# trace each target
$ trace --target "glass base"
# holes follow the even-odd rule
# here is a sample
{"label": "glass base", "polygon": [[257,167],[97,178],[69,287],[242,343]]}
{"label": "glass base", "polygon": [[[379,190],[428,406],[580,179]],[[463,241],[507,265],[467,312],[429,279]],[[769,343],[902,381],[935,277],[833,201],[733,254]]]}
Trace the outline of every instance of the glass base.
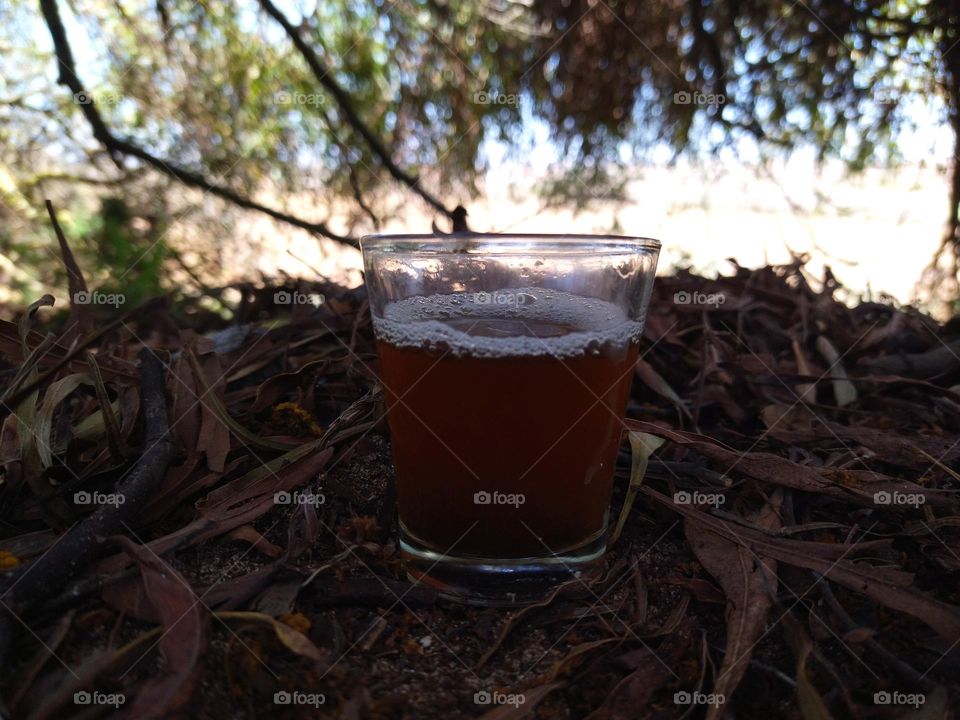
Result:
{"label": "glass base", "polygon": [[590,583],[602,574],[607,537],[606,530],[597,537],[580,547],[562,554],[539,557],[507,558],[488,558],[439,553],[428,548],[400,524],[400,550],[406,566],[408,578],[413,582],[425,584],[436,589],[442,598],[461,603],[484,606],[518,606],[534,604],[545,600],[562,585],[558,592],[559,597],[580,598],[591,596]]}

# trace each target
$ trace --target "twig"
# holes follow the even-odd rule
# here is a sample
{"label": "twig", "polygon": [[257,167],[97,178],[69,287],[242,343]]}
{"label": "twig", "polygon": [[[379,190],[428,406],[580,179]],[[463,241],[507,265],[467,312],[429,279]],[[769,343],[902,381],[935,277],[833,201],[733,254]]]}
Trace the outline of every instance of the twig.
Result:
{"label": "twig", "polygon": [[888,355],[876,358],[862,359],[857,365],[874,374],[889,375],[906,375],[910,377],[916,377],[927,378],[948,373],[955,369],[960,363],[960,340],[955,340],[920,353]]}
{"label": "twig", "polygon": [[319,83],[333,96],[347,121],[363,138],[383,165],[394,178],[412,189],[431,206],[451,219],[454,219],[454,211],[448,210],[442,202],[420,186],[419,178],[412,176],[400,168],[391,158],[389,153],[381,141],[367,126],[359,116],[350,97],[339,85],[314,51],[304,40],[297,29],[271,0],[259,0],[263,10],[280,24],[308,65]]}
{"label": "twig", "polygon": [[[901,677],[912,685],[928,691],[936,687],[934,683],[905,662],[901,660],[875,640],[869,637],[863,640],[863,644],[883,661]],[[814,577],[819,581],[820,594],[840,623],[843,632],[849,632],[861,627],[846,611],[834,595],[826,578],[819,574],[813,573]]]}

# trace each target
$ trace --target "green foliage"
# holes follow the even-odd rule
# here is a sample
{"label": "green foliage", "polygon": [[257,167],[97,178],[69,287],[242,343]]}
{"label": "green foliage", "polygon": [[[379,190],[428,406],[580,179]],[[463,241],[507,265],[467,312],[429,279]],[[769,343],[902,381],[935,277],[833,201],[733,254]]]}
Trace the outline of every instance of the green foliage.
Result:
{"label": "green foliage", "polygon": [[[100,274],[97,286],[103,293],[121,293],[125,296],[127,307],[132,307],[162,292],[163,267],[170,254],[163,240],[163,229],[141,218],[134,218],[123,198],[107,197],[102,200],[99,213],[90,221],[88,229],[81,236],[81,245],[84,249],[85,267],[99,268]],[[139,225],[146,229],[135,230],[135,220],[140,220]]]}

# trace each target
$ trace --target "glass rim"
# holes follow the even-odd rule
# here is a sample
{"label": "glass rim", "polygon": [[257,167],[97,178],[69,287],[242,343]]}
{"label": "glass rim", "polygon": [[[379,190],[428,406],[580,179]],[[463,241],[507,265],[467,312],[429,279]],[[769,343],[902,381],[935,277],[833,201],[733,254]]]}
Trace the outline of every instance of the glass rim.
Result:
{"label": "glass rim", "polygon": [[[463,252],[460,247],[463,242],[479,242],[478,250],[488,249],[525,243],[516,250],[531,251],[553,251],[557,252],[595,249],[631,253],[647,250],[659,251],[662,247],[661,241],[650,237],[609,234],[567,233],[498,233],[468,232],[443,235],[428,233],[381,233],[365,235],[360,238],[361,250],[386,248],[410,252],[442,253],[457,249]],[[532,241],[542,241],[541,247],[531,247]]]}

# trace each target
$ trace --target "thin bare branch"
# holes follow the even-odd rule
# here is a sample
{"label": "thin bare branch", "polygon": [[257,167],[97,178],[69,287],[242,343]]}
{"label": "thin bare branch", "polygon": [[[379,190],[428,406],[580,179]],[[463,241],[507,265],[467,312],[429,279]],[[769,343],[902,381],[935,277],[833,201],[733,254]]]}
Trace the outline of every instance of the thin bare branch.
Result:
{"label": "thin bare branch", "polygon": [[259,0],[263,10],[281,25],[310,68],[317,80],[333,96],[347,121],[364,139],[391,176],[401,183],[411,188],[432,207],[452,220],[454,211],[446,208],[444,204],[421,186],[419,179],[400,168],[392,159],[384,144],[362,120],[354,107],[352,99],[339,85],[314,51],[301,36],[298,30],[270,0]]}
{"label": "thin bare branch", "polygon": [[[323,223],[311,222],[257,202],[209,179],[200,174],[167,162],[153,155],[144,149],[113,134],[98,111],[94,99],[88,96],[79,107],[91,127],[95,138],[104,146],[118,165],[120,156],[134,157],[189,186],[201,189],[245,209],[261,212],[282,222],[343,243],[356,246],[356,239],[336,233]],[[52,38],[60,69],[58,81],[69,88],[75,95],[86,94],[84,87],[77,73],[72,51],[59,12],[56,0],[40,0],[40,7]]]}

